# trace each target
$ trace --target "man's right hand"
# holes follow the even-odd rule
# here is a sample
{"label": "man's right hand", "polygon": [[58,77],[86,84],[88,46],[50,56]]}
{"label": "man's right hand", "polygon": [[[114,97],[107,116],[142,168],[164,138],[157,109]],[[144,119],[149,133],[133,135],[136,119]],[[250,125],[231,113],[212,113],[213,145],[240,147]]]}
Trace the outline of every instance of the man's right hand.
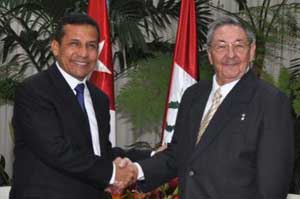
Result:
{"label": "man's right hand", "polygon": [[113,161],[116,166],[115,182],[113,185],[115,188],[123,190],[124,189],[137,181],[138,170],[136,166],[127,158],[117,158]]}

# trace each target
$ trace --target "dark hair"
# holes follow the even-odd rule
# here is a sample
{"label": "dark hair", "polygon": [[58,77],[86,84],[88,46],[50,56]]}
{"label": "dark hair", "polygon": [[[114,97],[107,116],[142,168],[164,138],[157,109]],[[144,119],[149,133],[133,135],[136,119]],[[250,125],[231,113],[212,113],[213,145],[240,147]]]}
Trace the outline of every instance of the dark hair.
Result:
{"label": "dark hair", "polygon": [[53,40],[55,40],[61,43],[62,38],[64,35],[65,34],[64,30],[64,26],[69,24],[76,25],[89,25],[93,26],[96,30],[98,35],[97,39],[99,39],[100,32],[97,24],[93,19],[86,15],[78,13],[70,13],[66,14],[59,20],[54,32],[53,36]]}

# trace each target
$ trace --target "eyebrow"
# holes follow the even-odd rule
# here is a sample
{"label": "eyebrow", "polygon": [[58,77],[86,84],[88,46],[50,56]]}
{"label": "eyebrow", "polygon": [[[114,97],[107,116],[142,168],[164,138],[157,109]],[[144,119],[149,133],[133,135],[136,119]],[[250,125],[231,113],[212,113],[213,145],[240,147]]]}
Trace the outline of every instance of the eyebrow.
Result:
{"label": "eyebrow", "polygon": [[[89,40],[91,41],[87,41],[87,43],[93,43],[97,44],[99,42],[96,40]],[[70,39],[71,43],[72,41],[81,42],[81,40],[76,38],[74,38]]]}
{"label": "eyebrow", "polygon": [[[233,41],[233,43],[236,42],[248,42],[248,40],[240,39],[236,39],[238,40]],[[214,42],[215,43],[223,43],[221,42],[226,43],[230,43],[224,40],[221,39]]]}

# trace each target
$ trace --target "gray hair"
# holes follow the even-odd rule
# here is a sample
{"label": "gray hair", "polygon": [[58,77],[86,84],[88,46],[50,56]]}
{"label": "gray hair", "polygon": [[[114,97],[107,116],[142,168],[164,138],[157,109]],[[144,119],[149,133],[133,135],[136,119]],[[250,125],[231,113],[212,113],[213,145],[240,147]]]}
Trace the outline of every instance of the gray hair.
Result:
{"label": "gray hair", "polygon": [[231,16],[224,16],[217,19],[209,25],[209,27],[207,35],[207,46],[210,46],[212,42],[215,31],[220,27],[227,25],[230,25],[237,26],[243,29],[245,32],[247,36],[248,42],[251,44],[255,42],[255,33],[251,30],[249,26],[239,20],[235,17]]}

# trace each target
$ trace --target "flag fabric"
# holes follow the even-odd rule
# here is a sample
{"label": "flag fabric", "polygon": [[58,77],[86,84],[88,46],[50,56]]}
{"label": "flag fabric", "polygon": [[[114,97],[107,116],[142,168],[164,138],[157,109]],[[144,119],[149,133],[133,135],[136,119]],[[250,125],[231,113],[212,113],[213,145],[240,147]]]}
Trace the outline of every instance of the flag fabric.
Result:
{"label": "flag fabric", "polygon": [[162,129],[162,143],[169,143],[172,138],[178,110],[182,95],[187,88],[197,82],[198,78],[197,50],[197,42],[196,19],[195,4],[194,0],[182,0],[181,3],[180,14],[177,31],[175,48],[173,58],[173,62],[172,66],[166,105]]}
{"label": "flag fabric", "polygon": [[109,97],[110,107],[110,117],[111,115],[110,123],[111,127],[110,136],[110,141],[114,147],[116,143],[115,120],[115,111],[114,88],[114,73],[112,59],[112,51],[110,39],[110,33],[108,15],[107,9],[106,0],[89,0],[88,5],[88,15],[96,21],[98,25],[100,31],[99,42],[99,55],[96,68],[93,72],[91,76],[90,81],[105,93]]}

